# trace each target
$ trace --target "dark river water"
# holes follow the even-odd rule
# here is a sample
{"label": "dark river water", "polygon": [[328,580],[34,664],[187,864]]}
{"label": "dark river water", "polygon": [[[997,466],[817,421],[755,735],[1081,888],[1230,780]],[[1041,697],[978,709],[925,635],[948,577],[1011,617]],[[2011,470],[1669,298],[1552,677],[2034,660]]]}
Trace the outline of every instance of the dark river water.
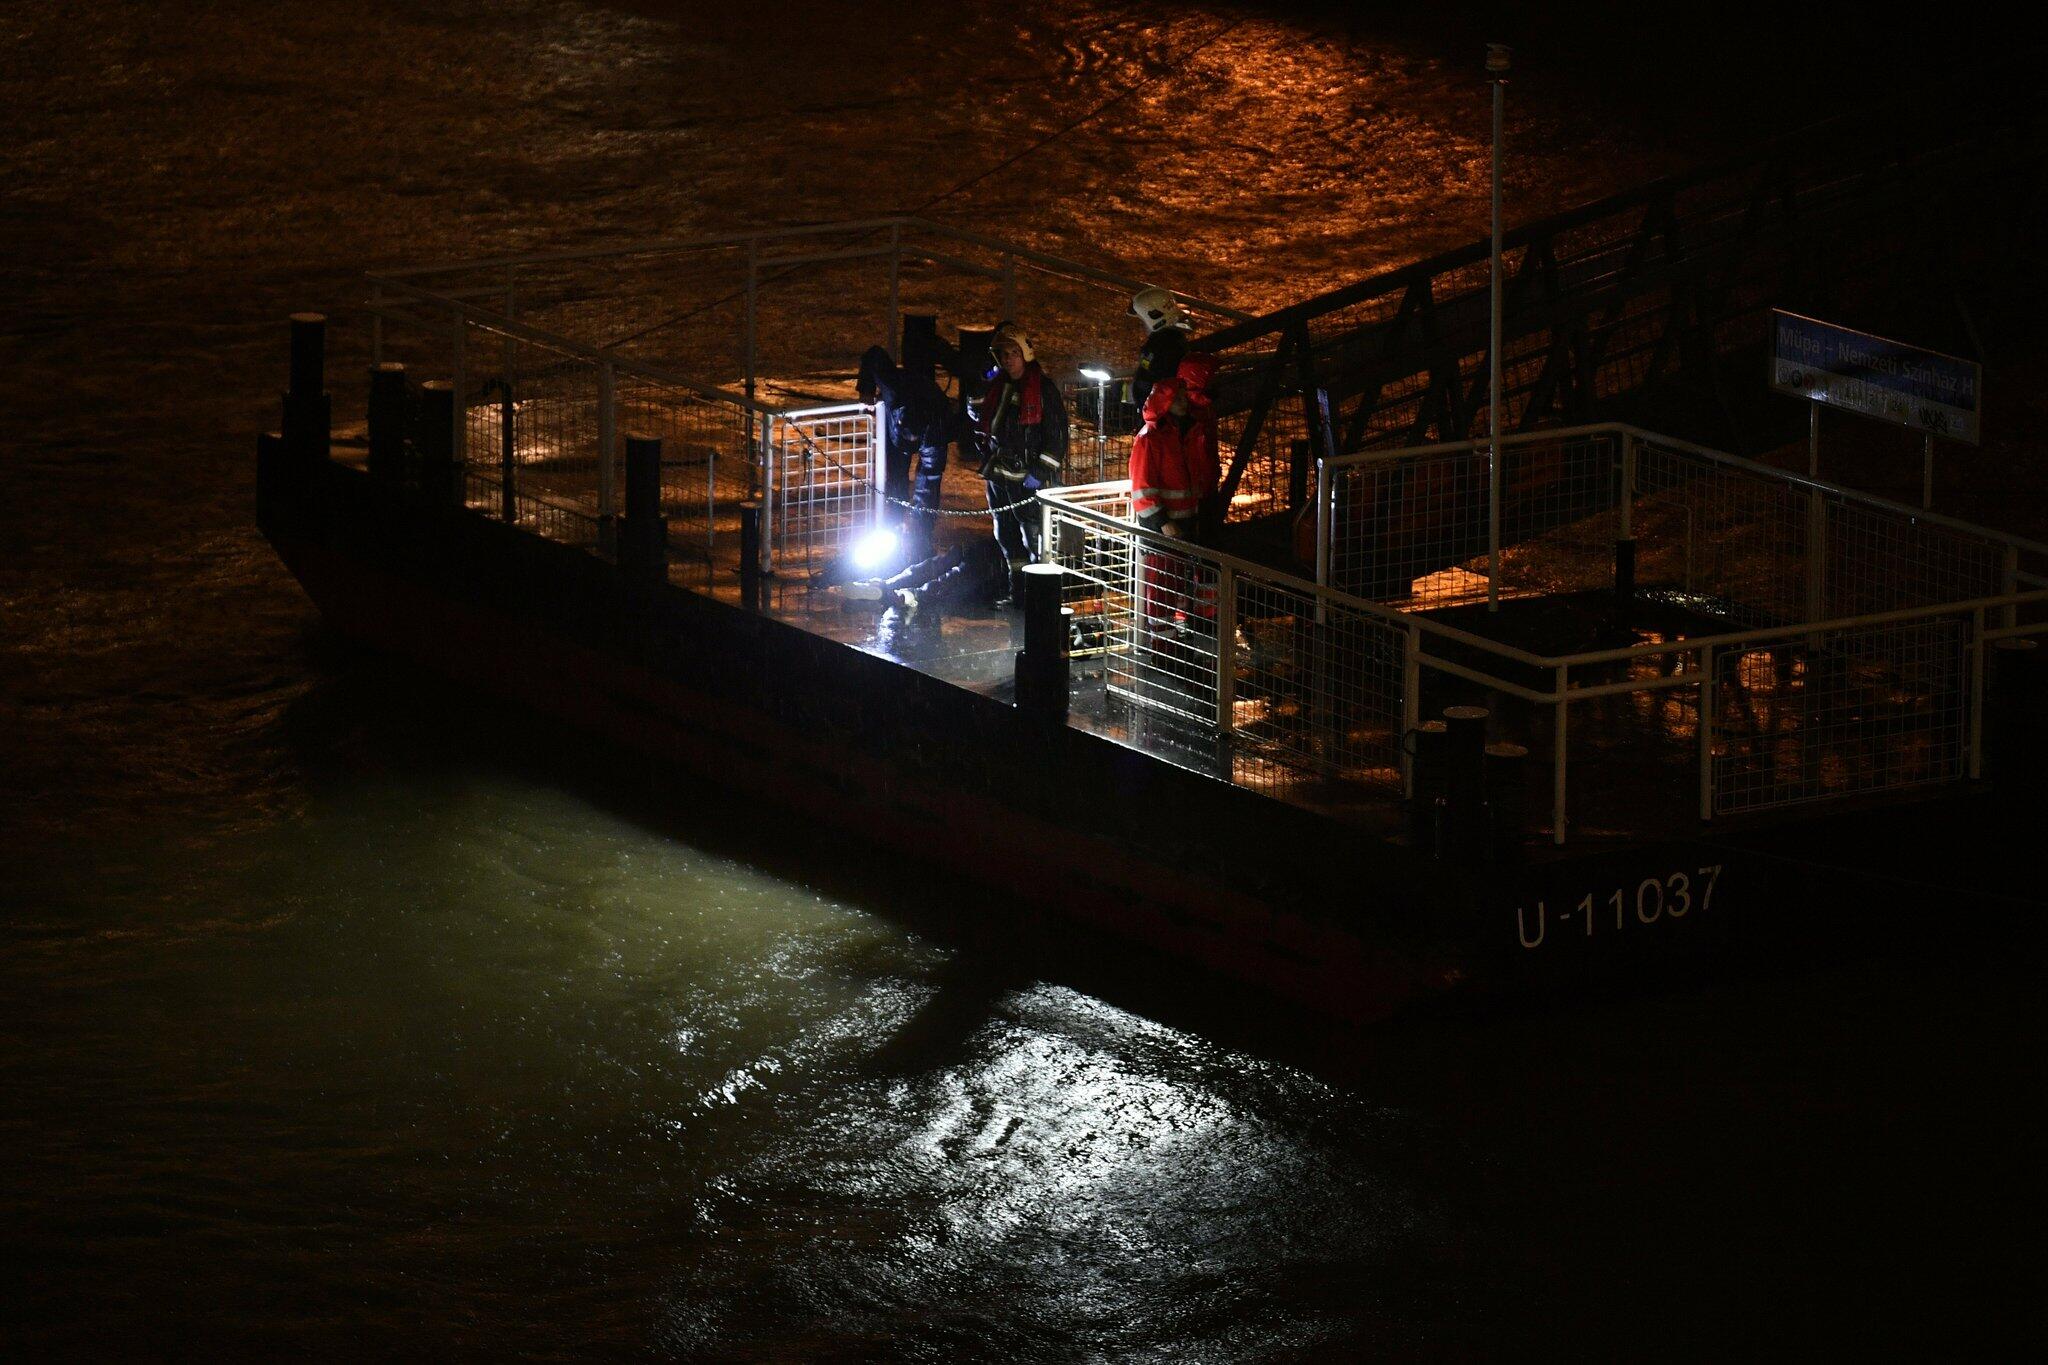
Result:
{"label": "dark river water", "polygon": [[[285,312],[319,307],[348,325],[363,267],[859,214],[924,202],[1121,90],[1131,95],[1006,173],[939,201],[932,214],[1255,307],[1469,238],[1484,228],[1487,131],[1474,13],[1083,3],[1025,19],[958,7],[547,3],[9,4],[0,22],[0,944],[0,1342],[9,1355],[656,1356],[721,1359],[1328,1359],[1430,1356],[1943,1354],[2038,1337],[2036,1151],[2038,950],[1985,943],[1931,891],[1904,889],[1925,940],[1777,976],[1339,1037],[1167,990],[1084,985],[1005,948],[935,940],[908,926],[961,891],[844,857],[408,671],[340,648],[254,531],[252,433],[275,422]],[[1530,37],[1512,103],[1514,218],[1559,208],[1697,159],[1873,76],[1830,48],[1789,96],[1771,80],[1803,59],[1708,32],[1641,51],[1609,17]]]}

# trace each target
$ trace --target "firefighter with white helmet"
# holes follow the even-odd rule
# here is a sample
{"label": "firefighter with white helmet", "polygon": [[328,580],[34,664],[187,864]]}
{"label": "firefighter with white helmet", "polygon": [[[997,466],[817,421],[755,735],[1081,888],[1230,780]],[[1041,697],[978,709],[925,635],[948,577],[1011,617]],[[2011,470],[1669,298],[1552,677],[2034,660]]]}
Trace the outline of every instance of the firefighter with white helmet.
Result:
{"label": "firefighter with white helmet", "polygon": [[1154,385],[1161,380],[1174,376],[1187,353],[1189,320],[1184,310],[1171,292],[1160,287],[1147,287],[1133,297],[1129,312],[1143,323],[1147,333],[1136,369],[1126,386],[1126,401],[1135,407],[1142,409]]}

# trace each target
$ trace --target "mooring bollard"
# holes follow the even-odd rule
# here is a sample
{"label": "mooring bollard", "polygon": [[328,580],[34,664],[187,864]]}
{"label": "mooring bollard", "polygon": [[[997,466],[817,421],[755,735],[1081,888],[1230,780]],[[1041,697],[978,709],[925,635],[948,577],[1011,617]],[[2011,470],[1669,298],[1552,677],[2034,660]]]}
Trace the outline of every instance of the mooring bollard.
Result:
{"label": "mooring bollard", "polygon": [[1410,819],[1409,837],[1411,846],[1433,857],[1442,857],[1447,834],[1448,800],[1446,793],[1446,750],[1449,733],[1444,721],[1422,721],[1407,735],[1412,761],[1412,786],[1409,809]]}
{"label": "mooring bollard", "polygon": [[258,435],[257,445],[258,508],[272,506],[293,487],[302,487],[305,481],[293,478],[293,471],[287,468],[288,459],[282,437],[275,432]]}
{"label": "mooring bollard", "polygon": [[1614,544],[1614,596],[1617,607],[1625,608],[1631,604],[1635,593],[1636,573],[1636,541],[1633,536],[1615,539]]}
{"label": "mooring bollard", "polygon": [[1046,719],[1064,721],[1069,709],[1069,679],[1067,613],[1062,603],[1063,569],[1057,564],[1032,564],[1023,568],[1025,625],[1025,647],[1016,660],[1016,695],[1018,708]]}
{"label": "mooring bollard", "polygon": [[1484,752],[1484,779],[1487,807],[1490,813],[1489,856],[1495,861],[1509,861],[1517,855],[1525,838],[1527,823],[1527,793],[1528,749],[1522,745],[1504,742],[1487,745]]}
{"label": "mooring bollard", "polygon": [[331,449],[331,402],[324,389],[324,314],[298,313],[290,315],[290,352],[288,390],[282,395],[283,417],[282,435],[289,458],[305,461],[328,459]]}
{"label": "mooring bollard", "polygon": [[2048,730],[2039,713],[2044,702],[2042,651],[2036,638],[2012,637],[1993,641],[1990,663],[1990,698],[1987,706],[1989,774],[1996,780],[2014,780],[2038,774],[2043,755],[2043,733]]}
{"label": "mooring bollard", "polygon": [[1486,805],[1485,774],[1486,729],[1490,713],[1487,708],[1475,706],[1452,706],[1442,712],[1448,733],[1445,741],[1448,829],[1445,844],[1446,855],[1460,861],[1476,861],[1483,855],[1491,821]]}
{"label": "mooring bollard", "polygon": [[740,556],[739,571],[742,605],[750,610],[758,610],[760,606],[760,591],[762,571],[761,556],[761,525],[762,503],[756,499],[740,503]]}
{"label": "mooring bollard", "polygon": [[667,522],[661,511],[661,487],[660,478],[662,443],[659,438],[628,434],[625,438],[626,473],[625,512],[618,556],[619,569],[630,579],[647,585],[667,582]]}
{"label": "mooring bollard", "polygon": [[384,362],[371,367],[368,409],[368,471],[375,478],[396,485],[403,479],[409,400],[405,367],[399,362]]}
{"label": "mooring bollard", "polygon": [[452,384],[445,380],[431,380],[421,385],[416,412],[417,423],[412,435],[412,447],[418,463],[419,487],[429,501],[460,507],[465,504],[464,470],[453,459],[453,426],[456,397]]}

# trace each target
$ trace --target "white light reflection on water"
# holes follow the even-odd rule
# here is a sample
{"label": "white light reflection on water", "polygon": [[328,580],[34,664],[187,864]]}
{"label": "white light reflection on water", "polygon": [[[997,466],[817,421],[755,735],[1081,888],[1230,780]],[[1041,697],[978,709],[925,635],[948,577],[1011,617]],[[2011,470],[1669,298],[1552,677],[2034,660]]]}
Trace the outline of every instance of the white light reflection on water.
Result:
{"label": "white light reflection on water", "polygon": [[[941,1354],[949,1343],[1026,1354],[1088,1352],[1254,1358],[1356,1331],[1374,1315],[1313,1271],[1335,1260],[1358,1270],[1426,1247],[1431,1223],[1400,1176],[1395,1134],[1412,1121],[1349,1099],[1309,1076],[1147,1020],[1065,987],[1041,984],[989,993],[987,1009],[960,1011],[953,1032],[920,1030],[855,1046],[798,1132],[719,1181],[699,1224],[731,1248],[696,1262],[671,1290],[670,1340],[681,1349],[707,1350],[742,1339],[800,1352],[833,1343],[884,1338]],[[952,982],[971,996],[989,982]],[[762,1251],[783,1245],[766,1269]]]}

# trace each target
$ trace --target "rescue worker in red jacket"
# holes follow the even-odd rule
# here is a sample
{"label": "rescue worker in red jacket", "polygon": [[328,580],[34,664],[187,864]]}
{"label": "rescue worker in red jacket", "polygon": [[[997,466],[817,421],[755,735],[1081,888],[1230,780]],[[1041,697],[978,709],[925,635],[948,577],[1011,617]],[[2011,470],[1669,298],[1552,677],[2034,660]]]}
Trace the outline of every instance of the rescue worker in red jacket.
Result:
{"label": "rescue worker in red jacket", "polygon": [[[1217,453],[1217,421],[1210,389],[1217,367],[1213,355],[1195,352],[1184,359],[1173,376],[1154,385],[1143,408],[1144,423],[1133,442],[1131,464],[1133,517],[1146,529],[1170,538],[1194,542],[1199,536],[1202,505],[1216,490],[1220,469]],[[1214,571],[1185,557],[1156,552],[1145,553],[1142,566],[1144,618],[1154,639],[1183,632],[1213,636],[1216,610]],[[1168,650],[1175,673],[1203,667],[1199,659],[1184,656],[1186,651]]]}
{"label": "rescue worker in red jacket", "polygon": [[1169,290],[1149,286],[1134,296],[1129,312],[1143,323],[1147,332],[1133,376],[1125,383],[1124,402],[1142,409],[1159,379],[1173,377],[1187,354],[1189,321],[1185,312]]}
{"label": "rescue worker in red jacket", "polygon": [[1131,466],[1134,517],[1146,528],[1175,538],[1196,539],[1202,501],[1216,492],[1220,469],[1217,453],[1217,424],[1210,389],[1217,368],[1214,356],[1199,352],[1184,357],[1173,376],[1154,384],[1142,409],[1144,422],[1132,445]]}

